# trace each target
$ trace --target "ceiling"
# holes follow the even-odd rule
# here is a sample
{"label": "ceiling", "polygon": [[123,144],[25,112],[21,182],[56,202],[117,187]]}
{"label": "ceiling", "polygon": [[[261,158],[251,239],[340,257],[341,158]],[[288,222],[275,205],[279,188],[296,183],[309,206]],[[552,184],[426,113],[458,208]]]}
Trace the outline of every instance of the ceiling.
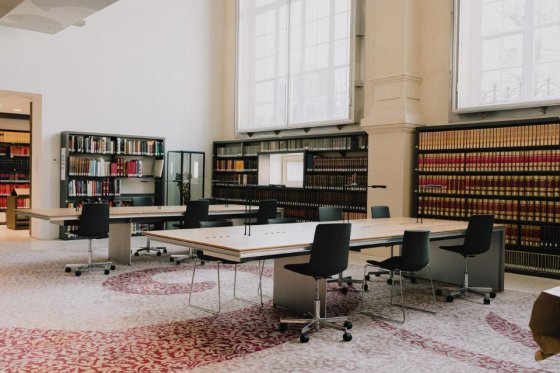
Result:
{"label": "ceiling", "polygon": [[119,0],[0,0],[0,25],[5,26],[29,30],[43,33],[54,34],[72,25],[81,26],[85,26],[85,18],[98,11],[114,3]]}

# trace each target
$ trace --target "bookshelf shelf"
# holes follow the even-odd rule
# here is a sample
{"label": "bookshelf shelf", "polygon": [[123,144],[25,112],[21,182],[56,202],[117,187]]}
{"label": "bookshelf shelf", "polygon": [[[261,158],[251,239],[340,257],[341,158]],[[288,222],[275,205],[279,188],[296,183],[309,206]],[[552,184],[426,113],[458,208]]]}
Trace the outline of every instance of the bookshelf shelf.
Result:
{"label": "bookshelf shelf", "polygon": [[[163,201],[163,172],[162,165],[164,161],[164,139],[155,137],[128,136],[113,134],[87,133],[66,131],[61,133],[61,154],[60,207],[72,207],[84,203],[101,200],[115,206],[125,206],[134,204],[134,197],[146,197],[151,199],[154,205],[161,205]],[[60,239],[71,239],[77,226],[71,224],[60,228]]]}
{"label": "bookshelf shelf", "polygon": [[[347,216],[354,219],[366,217],[367,189],[367,136],[363,131],[344,134],[296,137],[283,137],[214,142],[212,197],[217,201],[233,203],[245,203],[249,192],[253,201],[264,199],[277,199],[279,206],[284,207],[284,215],[302,220],[318,220],[317,206],[334,206],[341,207]],[[258,185],[258,154],[293,153],[295,152],[303,153],[304,165],[303,188]]]}
{"label": "bookshelf shelf", "polygon": [[[10,196],[15,188],[24,188],[29,190],[30,186],[30,145],[31,137],[29,131],[6,129],[0,129],[0,224],[6,224],[10,219],[10,229],[13,226],[11,216],[7,210],[10,207],[16,206],[14,201],[10,202]],[[22,203],[29,204],[30,197],[20,197],[16,203],[23,207]]]}
{"label": "bookshelf shelf", "polygon": [[421,217],[466,220],[471,214],[484,213],[495,214],[497,222],[506,224],[506,270],[533,275],[560,278],[560,122],[557,117],[543,119],[428,127],[417,129],[416,155],[417,161],[415,190],[417,215]]}

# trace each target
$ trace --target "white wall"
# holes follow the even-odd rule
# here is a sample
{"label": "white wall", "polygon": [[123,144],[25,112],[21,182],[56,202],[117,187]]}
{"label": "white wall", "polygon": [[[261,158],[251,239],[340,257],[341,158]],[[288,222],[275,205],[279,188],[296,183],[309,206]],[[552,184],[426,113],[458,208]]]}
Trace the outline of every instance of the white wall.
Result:
{"label": "white wall", "polygon": [[[59,206],[59,158],[60,132],[66,130],[161,136],[166,138],[167,150],[185,150],[206,151],[208,181],[211,167],[211,142],[221,128],[222,77],[223,19],[225,0],[168,0],[164,2],[148,0],[120,0],[114,4],[87,18],[85,27],[71,27],[53,35],[9,28],[0,26],[0,90],[32,92],[42,95],[40,132],[41,142],[40,154],[34,153],[34,159],[43,171],[34,185],[34,208],[55,207]],[[56,228],[44,223],[34,235],[43,238],[55,236]]]}

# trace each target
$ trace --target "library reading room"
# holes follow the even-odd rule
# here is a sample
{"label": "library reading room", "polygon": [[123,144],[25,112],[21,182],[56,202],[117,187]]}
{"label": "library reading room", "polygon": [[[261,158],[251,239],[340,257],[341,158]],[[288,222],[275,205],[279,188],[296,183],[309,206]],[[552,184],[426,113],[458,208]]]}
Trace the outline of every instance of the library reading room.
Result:
{"label": "library reading room", "polygon": [[560,372],[560,0],[1,0],[0,7],[0,312],[0,372],[460,372]]}

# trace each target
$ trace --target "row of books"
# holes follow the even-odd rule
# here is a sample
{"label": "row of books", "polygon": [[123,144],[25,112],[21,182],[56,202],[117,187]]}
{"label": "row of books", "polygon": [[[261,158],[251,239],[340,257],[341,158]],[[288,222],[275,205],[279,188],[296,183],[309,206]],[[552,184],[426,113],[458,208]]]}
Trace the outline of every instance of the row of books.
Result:
{"label": "row of books", "polygon": [[242,145],[241,143],[225,144],[221,144],[216,147],[216,155],[221,156],[231,156],[254,155],[260,152],[287,151],[322,150],[363,150],[367,149],[367,135],[356,135],[354,136],[342,136],[318,138],[304,138],[265,140],[252,142]]}
{"label": "row of books", "polygon": [[[29,208],[30,206],[30,199],[28,198],[17,198],[16,201],[16,208]],[[0,209],[3,210],[7,209],[8,196],[6,196],[0,195]]]}
{"label": "row of books", "polygon": [[[284,207],[284,216],[286,217],[295,218],[299,221],[318,221],[319,217],[317,208],[304,208]],[[346,220],[351,219],[349,220],[366,219],[368,215],[364,212],[347,211],[343,211],[343,218]]]}
{"label": "row of books", "polygon": [[[283,206],[313,207],[326,206],[333,206],[351,210],[364,210],[367,202],[367,193],[349,193],[342,191],[332,191],[329,193],[318,193],[312,190],[298,190],[283,188],[253,188],[251,192],[253,200],[272,199],[276,199]],[[247,199],[247,191],[243,188],[236,189],[219,186],[214,186],[212,193],[213,198],[223,201],[238,202],[245,202]]]}
{"label": "row of books", "polygon": [[460,129],[426,132],[419,132],[419,150],[433,150],[487,148],[519,147],[560,145],[560,123],[554,123],[550,124],[527,125],[517,126],[508,126],[468,129]]}
{"label": "row of books", "polygon": [[120,196],[121,184],[119,179],[114,180],[110,179],[102,179],[100,180],[71,180],[67,182],[68,197],[80,197],[84,196],[88,197],[109,196]]}
{"label": "row of books", "polygon": [[110,154],[160,156],[164,155],[163,141],[157,140],[133,139],[118,137],[83,135],[68,135],[68,152],[85,153]]}
{"label": "row of books", "polygon": [[490,152],[460,153],[426,154],[419,154],[418,159],[418,171],[423,172],[460,172],[464,171],[471,172],[514,172],[518,171],[529,172],[554,171],[560,171],[560,149],[552,150],[515,151],[507,152]]}
{"label": "row of books", "polygon": [[9,153],[10,157],[19,156],[29,156],[30,152],[30,147],[26,145],[11,145],[9,148]]}
{"label": "row of books", "polygon": [[92,159],[94,158],[73,157],[69,157],[68,166],[68,176],[98,176],[102,177],[107,176],[116,176],[141,177],[144,175],[143,168],[143,164],[142,160],[126,160],[123,158],[117,158],[112,161],[108,161],[102,158]]}
{"label": "row of books", "polygon": [[214,170],[219,171],[256,171],[258,167],[258,161],[253,159],[239,159],[235,160],[231,159],[216,159],[214,166]]}
{"label": "row of books", "polygon": [[470,175],[466,176],[460,175],[419,175],[418,180],[418,189],[419,193],[441,194],[449,194],[490,195],[511,196],[552,197],[550,198],[560,197],[560,175]]}
{"label": "row of books", "polygon": [[[560,249],[560,227],[554,226],[545,226],[521,225],[520,227],[514,226],[511,230],[513,235],[517,236],[520,232],[520,240],[519,244],[523,246],[536,247],[543,249]],[[515,240],[512,244],[516,244]]]}
{"label": "row of books", "polygon": [[11,195],[12,191],[16,188],[29,189],[30,185],[25,183],[21,183],[13,184],[8,183],[4,184],[0,184],[0,196],[6,196]]}
{"label": "row of books", "polygon": [[560,201],[538,201],[495,199],[480,199],[476,198],[470,199],[446,197],[447,198],[420,196],[418,210],[420,216],[430,215],[428,216],[455,217],[461,218],[475,214],[494,214],[497,219],[510,220],[516,220],[520,222],[551,223],[560,223]]}
{"label": "row of books", "polygon": [[328,158],[315,156],[313,159],[311,168],[308,167],[308,171],[360,171],[367,172],[367,167],[368,161],[367,157],[330,157]]}
{"label": "row of books", "polygon": [[331,190],[355,190],[359,189],[365,191],[367,187],[367,174],[353,174],[349,175],[345,174],[334,174],[307,174],[305,177],[305,186],[309,188]]}
{"label": "row of books", "polygon": [[0,170],[0,181],[29,181],[29,175],[28,173],[20,172],[1,172]]}
{"label": "row of books", "polygon": [[543,253],[528,251],[506,250],[505,261],[506,261],[505,266],[506,270],[510,271],[519,272],[530,274],[535,274],[552,277],[558,277],[560,274],[560,255]]}
{"label": "row of books", "polygon": [[28,132],[18,132],[12,131],[0,130],[0,142],[13,143],[21,143],[23,144],[30,143],[30,133]]}
{"label": "row of books", "polygon": [[254,174],[215,174],[213,181],[215,186],[220,184],[225,185],[238,184],[236,185],[257,184],[258,182],[258,175]]}
{"label": "row of books", "polygon": [[28,180],[29,168],[29,160],[26,158],[0,158],[0,173],[4,173],[8,174],[13,173],[23,173],[27,175],[26,177]]}

